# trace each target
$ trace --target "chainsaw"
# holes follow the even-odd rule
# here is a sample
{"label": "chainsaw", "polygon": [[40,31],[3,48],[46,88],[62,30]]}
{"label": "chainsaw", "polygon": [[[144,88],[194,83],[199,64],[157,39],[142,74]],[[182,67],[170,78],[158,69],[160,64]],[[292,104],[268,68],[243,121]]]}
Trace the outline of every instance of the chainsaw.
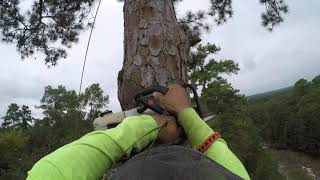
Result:
{"label": "chainsaw", "polygon": [[[137,106],[136,108],[130,110],[114,113],[111,111],[107,111],[99,115],[99,117],[94,120],[93,125],[95,130],[104,130],[116,127],[119,124],[127,117],[132,116],[136,116],[144,114],[146,115],[161,114],[169,114],[160,106],[160,102],[154,99],[152,95],[155,91],[164,95],[169,91],[169,88],[163,86],[157,85],[153,86],[149,87],[142,90],[136,94],[135,99]],[[183,87],[188,88],[192,91],[194,100],[196,105],[193,107],[201,118],[205,121],[211,120],[214,116],[210,116],[203,119],[203,114],[201,108],[198,94],[195,87],[190,84],[184,84]]]}

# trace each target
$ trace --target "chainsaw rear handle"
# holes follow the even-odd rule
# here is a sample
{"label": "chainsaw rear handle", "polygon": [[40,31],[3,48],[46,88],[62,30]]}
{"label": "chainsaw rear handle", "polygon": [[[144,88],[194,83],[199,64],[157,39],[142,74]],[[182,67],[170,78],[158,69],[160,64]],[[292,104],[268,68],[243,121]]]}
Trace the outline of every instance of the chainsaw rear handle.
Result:
{"label": "chainsaw rear handle", "polygon": [[169,88],[162,86],[158,85],[154,85],[154,86],[149,87],[142,90],[136,94],[135,98],[136,102],[138,98],[144,96],[150,95],[154,93],[154,92],[158,92],[164,95],[167,94],[168,90],[169,92]]}
{"label": "chainsaw rear handle", "polygon": [[[164,95],[169,91],[169,88],[163,87],[164,86],[155,85],[157,86],[152,86],[141,91],[136,94],[135,99],[136,103],[137,101],[138,108],[133,109],[128,111],[122,112],[117,113],[113,114],[112,111],[108,111],[104,112],[99,115],[100,117],[95,119],[93,124],[94,124],[95,129],[97,130],[101,129],[102,130],[114,127],[120,123],[121,123],[123,119],[129,116],[133,116],[138,115],[142,113],[148,114],[150,115],[155,113],[162,114],[164,113],[164,109],[161,107],[159,102],[157,102],[149,96],[153,94],[154,92],[158,92]],[[203,118],[203,115],[201,109],[198,95],[196,89],[193,85],[188,84],[184,84],[183,87],[186,88],[190,88],[194,95],[194,99],[196,104],[196,107],[194,107],[200,117]]]}
{"label": "chainsaw rear handle", "polygon": [[157,102],[148,97],[149,96],[156,92],[160,93],[164,95],[169,91],[169,88],[158,85],[155,85],[144,89],[136,94],[135,99],[136,102],[138,107],[137,109],[138,113],[142,113],[149,108],[150,109],[159,114],[163,114],[164,110],[160,105],[159,102]]}
{"label": "chainsaw rear handle", "polygon": [[196,107],[194,107],[199,116],[203,119],[204,118],[201,108],[199,98],[197,91],[197,90],[194,85],[190,84],[184,84],[183,87],[185,88],[189,88],[192,92],[194,96],[195,104],[196,102]]}
{"label": "chainsaw rear handle", "polygon": [[[139,92],[137,94],[135,97],[135,101],[137,102],[138,110],[137,108],[138,113],[142,113],[149,108],[159,114],[163,114],[164,110],[160,105],[160,103],[148,97],[148,96],[153,94],[154,92],[158,92],[164,95],[169,91],[169,88],[163,86],[157,85],[156,85],[146,88]],[[195,104],[196,102],[196,107],[194,107],[200,117],[203,118],[203,114],[200,105],[199,96],[198,96],[196,88],[193,85],[189,84],[184,84],[183,87],[185,88],[189,88],[192,92],[194,96]]]}

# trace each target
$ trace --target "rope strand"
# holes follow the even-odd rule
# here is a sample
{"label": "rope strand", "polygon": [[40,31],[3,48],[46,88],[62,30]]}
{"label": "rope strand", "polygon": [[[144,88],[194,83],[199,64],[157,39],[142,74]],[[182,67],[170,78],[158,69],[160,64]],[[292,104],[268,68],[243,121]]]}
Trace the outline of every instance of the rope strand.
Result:
{"label": "rope strand", "polygon": [[86,50],[85,56],[82,69],[80,84],[79,91],[79,96],[81,93],[82,88],[84,73],[87,59],[88,51],[90,46],[92,34],[93,33],[93,29],[95,25],[96,20],[98,13],[98,12],[100,8],[101,2],[103,0],[99,0],[99,1],[96,12],[95,14],[93,23],[91,29],[87,45]]}

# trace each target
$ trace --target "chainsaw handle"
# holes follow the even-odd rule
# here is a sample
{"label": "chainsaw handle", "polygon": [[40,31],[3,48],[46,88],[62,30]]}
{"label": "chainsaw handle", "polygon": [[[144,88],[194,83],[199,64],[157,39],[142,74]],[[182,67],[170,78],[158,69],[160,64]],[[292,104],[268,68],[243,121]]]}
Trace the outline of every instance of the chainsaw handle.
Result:
{"label": "chainsaw handle", "polygon": [[154,92],[158,92],[164,95],[169,91],[169,88],[162,86],[159,85],[155,85],[144,89],[136,94],[135,99],[136,100],[141,97],[153,94]]}
{"label": "chainsaw handle", "polygon": [[[150,109],[159,114],[163,114],[164,110],[160,105],[160,103],[153,100],[147,97],[149,95],[153,94],[154,92],[158,92],[164,95],[169,91],[169,88],[163,86],[157,85],[156,85],[146,88],[136,94],[138,95],[135,96],[135,100],[137,103],[138,107],[137,109],[138,113],[142,113],[149,108]],[[203,114],[200,105],[199,97],[197,91],[197,90],[194,85],[188,84],[183,84],[183,88],[189,88],[192,92],[194,96],[195,104],[196,102],[196,107],[194,107],[200,117],[203,118]]]}
{"label": "chainsaw handle", "polygon": [[138,110],[137,108],[138,113],[142,113],[147,109],[149,108],[150,109],[157,113],[162,114],[163,114],[164,110],[160,105],[159,103],[154,101],[147,97],[147,96],[151,95],[155,92],[158,92],[164,95],[170,90],[166,87],[161,86],[159,85],[155,85],[147,88],[146,88],[136,94],[138,95],[135,96],[135,100],[138,106]]}
{"label": "chainsaw handle", "polygon": [[195,104],[196,102],[196,107],[194,107],[196,111],[201,118],[203,118],[203,114],[201,108],[199,98],[196,87],[194,85],[190,84],[183,84],[184,89],[185,88],[189,88],[192,92],[194,96]]}

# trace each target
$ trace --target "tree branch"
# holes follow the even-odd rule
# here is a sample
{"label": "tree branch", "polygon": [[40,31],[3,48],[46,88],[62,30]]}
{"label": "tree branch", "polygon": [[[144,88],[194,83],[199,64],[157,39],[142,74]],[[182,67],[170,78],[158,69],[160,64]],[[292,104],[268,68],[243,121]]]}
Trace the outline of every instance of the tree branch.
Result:
{"label": "tree branch", "polygon": [[42,13],[43,9],[43,0],[39,0],[39,11],[38,12],[39,16],[38,23],[34,29],[33,27],[33,30],[37,30],[42,23],[43,15]]}

